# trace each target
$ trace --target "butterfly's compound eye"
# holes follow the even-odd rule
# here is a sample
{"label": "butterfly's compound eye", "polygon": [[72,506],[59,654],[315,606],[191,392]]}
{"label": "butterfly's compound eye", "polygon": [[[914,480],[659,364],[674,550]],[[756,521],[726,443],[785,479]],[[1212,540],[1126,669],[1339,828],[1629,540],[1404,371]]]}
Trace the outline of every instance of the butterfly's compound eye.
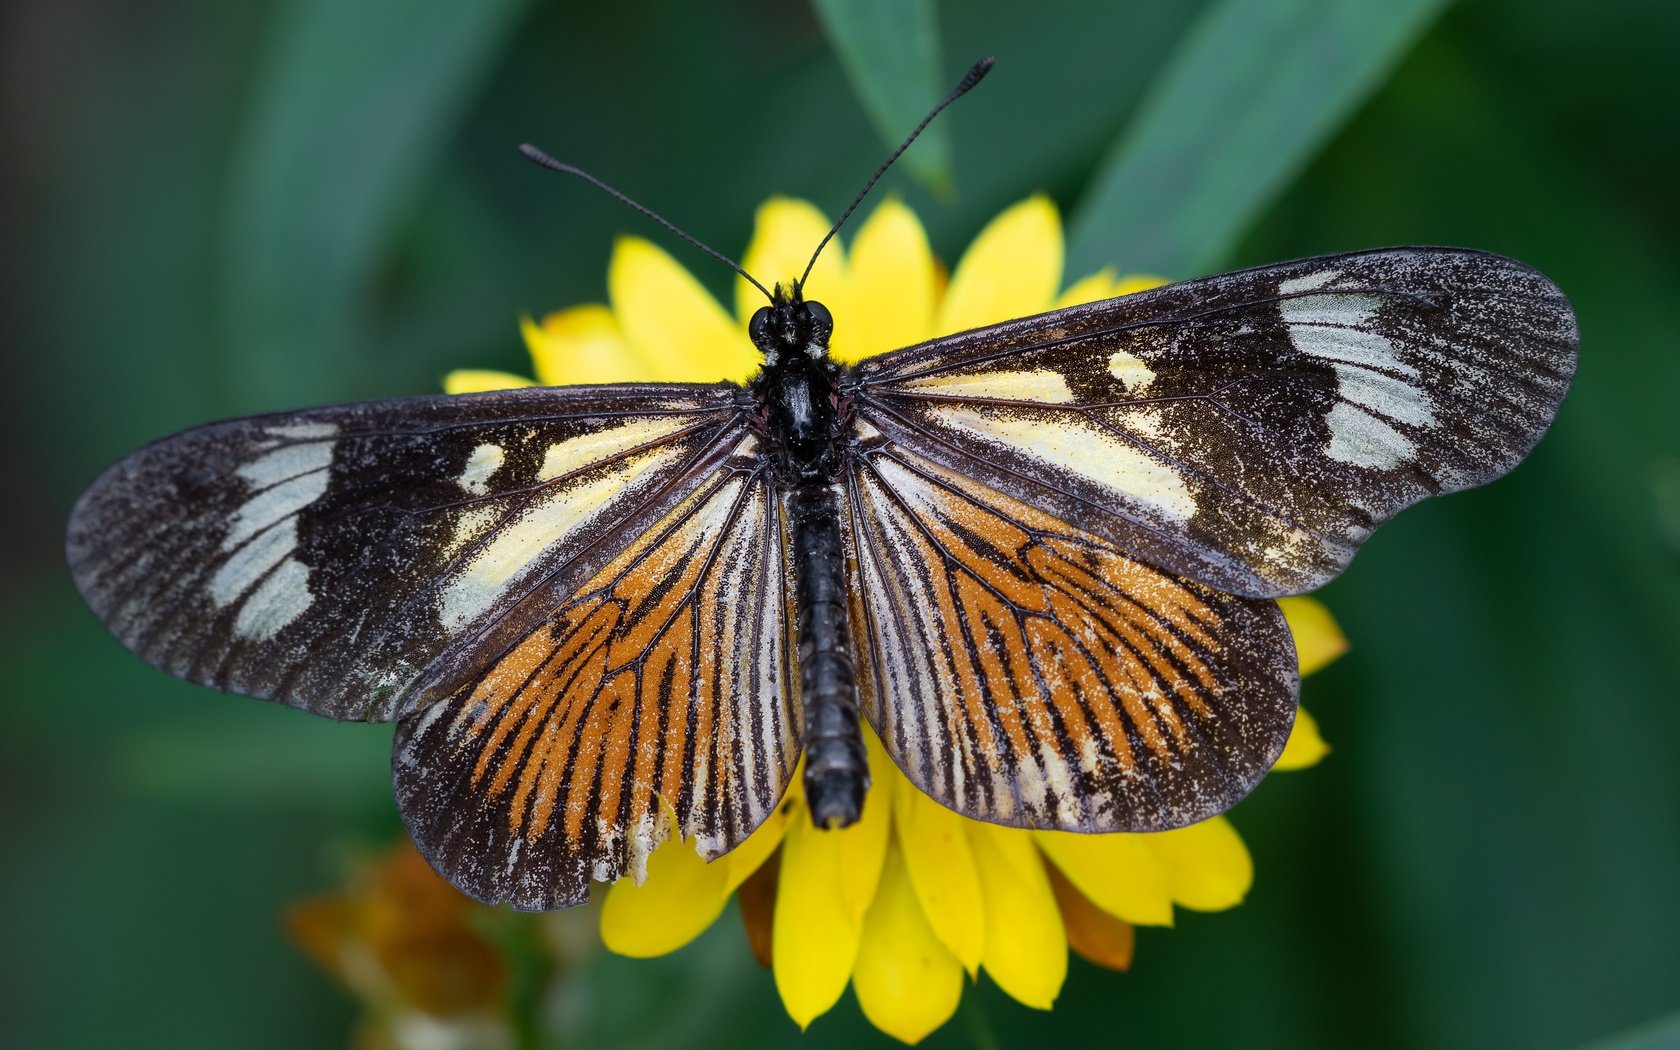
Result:
{"label": "butterfly's compound eye", "polygon": [[820,302],[813,300],[807,300],[804,305],[808,315],[817,327],[826,330],[833,330],[833,319],[829,310]]}
{"label": "butterfly's compound eye", "polygon": [[761,307],[754,314],[749,323],[749,335],[754,344],[762,346],[767,333],[772,310],[768,307]]}

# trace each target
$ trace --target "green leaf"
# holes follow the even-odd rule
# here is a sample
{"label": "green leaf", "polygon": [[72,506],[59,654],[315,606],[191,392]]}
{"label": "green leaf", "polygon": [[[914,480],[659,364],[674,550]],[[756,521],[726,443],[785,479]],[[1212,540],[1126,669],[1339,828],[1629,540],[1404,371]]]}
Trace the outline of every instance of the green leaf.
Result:
{"label": "green leaf", "polygon": [[240,405],[267,407],[319,399],[323,385],[343,386],[358,343],[356,327],[382,247],[487,78],[525,7],[525,0],[481,0],[477,3],[418,5],[392,0],[347,4],[326,0],[306,0],[276,8],[276,21],[246,116],[246,133],[236,149],[226,224],[226,296],[229,350],[228,374]]}
{"label": "green leaf", "polygon": [[1201,275],[1222,262],[1254,219],[1321,148],[1368,95],[1386,79],[1405,52],[1445,6],[1446,0],[1224,0],[1211,6],[1187,34],[1142,103],[1128,130],[1104,159],[1070,225],[1069,272],[1084,273],[1109,264],[1175,278]]}
{"label": "green leaf", "polygon": [[[933,0],[816,0],[814,7],[864,108],[888,148],[895,147],[943,96],[944,88]],[[935,121],[900,162],[934,192],[948,193],[952,185],[950,140],[944,128]]]}

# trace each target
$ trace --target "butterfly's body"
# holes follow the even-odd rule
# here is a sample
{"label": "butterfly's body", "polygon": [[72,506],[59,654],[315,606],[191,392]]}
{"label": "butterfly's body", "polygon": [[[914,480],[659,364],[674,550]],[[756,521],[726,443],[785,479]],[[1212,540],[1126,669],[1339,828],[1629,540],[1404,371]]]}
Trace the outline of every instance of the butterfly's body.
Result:
{"label": "butterfly's body", "polygon": [[107,471],[79,501],[69,526],[69,564],[88,603],[124,643],[171,674],[339,718],[397,721],[392,768],[398,804],[416,842],[438,870],[479,899],[541,909],[581,902],[591,882],[635,871],[670,830],[714,857],[740,843],[779,803],[804,752],[808,800],[819,826],[844,825],[870,804],[860,713],[907,778],[935,799],[976,819],[1098,833],[1173,828],[1227,809],[1257,784],[1288,738],[1298,690],[1293,644],[1273,597],[1312,589],[1340,572],[1375,526],[1421,498],[1491,481],[1526,456],[1556,414],[1575,367],[1576,323],[1564,295],[1538,272],[1498,256],[1454,249],[1398,248],[1287,262],[1025,318],[840,365],[827,358],[827,311],[787,293],[752,328],[766,364],[750,382],[554,388],[318,408],[198,427],[140,450]]}
{"label": "butterfly's body", "polygon": [[778,284],[773,304],[760,310],[750,326],[750,336],[764,356],[764,368],[748,383],[745,391],[781,496],[785,499],[794,574],[795,616],[808,796],[813,817],[821,827],[841,827],[857,821],[869,779],[851,647],[838,484],[845,461],[846,420],[838,382],[842,370],[827,355],[833,320],[822,304],[805,302],[796,283],[788,291]]}

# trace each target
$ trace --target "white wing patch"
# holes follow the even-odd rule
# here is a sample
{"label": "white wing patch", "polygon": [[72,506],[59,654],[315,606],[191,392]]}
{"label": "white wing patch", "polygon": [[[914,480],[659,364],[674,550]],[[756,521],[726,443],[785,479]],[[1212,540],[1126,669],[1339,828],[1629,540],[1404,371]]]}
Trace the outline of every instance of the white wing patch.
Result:
{"label": "white wing patch", "polygon": [[209,594],[219,609],[241,602],[233,624],[236,635],[264,642],[305,612],[314,599],[309,589],[310,569],[292,556],[298,541],[297,515],[327,491],[333,454],[337,426],[323,422],[266,428],[270,436],[299,443],[277,446],[238,468],[236,473],[251,485],[252,493],[231,518],[220,548],[227,556],[210,581]]}
{"label": "white wing patch", "polygon": [[[317,440],[277,447],[238,468],[236,473],[259,491],[315,471],[321,471],[331,465],[333,442],[325,440]],[[271,428],[266,433],[279,434],[288,428]]]}
{"label": "white wing patch", "polygon": [[1280,282],[1279,293],[1296,297],[1283,299],[1278,306],[1296,351],[1331,364],[1337,376],[1339,401],[1325,418],[1332,436],[1325,453],[1333,458],[1357,467],[1390,469],[1415,457],[1416,445],[1394,422],[1428,427],[1436,421],[1428,394],[1419,384],[1416,370],[1399,359],[1397,347],[1369,326],[1376,315],[1377,301],[1370,297],[1330,292],[1318,295],[1300,295],[1328,284],[1339,274],[1329,271]]}
{"label": "white wing patch", "polygon": [[1321,288],[1342,274],[1337,270],[1325,270],[1284,280],[1279,283],[1278,291],[1280,295],[1291,296]]}
{"label": "white wing patch", "polygon": [[269,574],[241,606],[234,623],[235,633],[258,642],[269,640],[281,629],[304,613],[314,599],[308,587],[310,569],[294,558],[288,558]]}
{"label": "white wing patch", "polygon": [[330,445],[321,444],[325,451],[319,466],[312,466],[302,473],[266,487],[260,487],[235,513],[229,521],[229,528],[222,544],[222,550],[234,550],[251,538],[270,529],[277,523],[291,521],[293,516],[325,493],[329,481]]}
{"label": "white wing patch", "polygon": [[296,549],[298,538],[296,519],[288,519],[263,530],[248,540],[233,544],[223,543],[223,549],[230,552],[212,578],[209,589],[212,598],[218,607],[227,607],[259,581],[264,578]]}
{"label": "white wing patch", "polygon": [[992,444],[1003,447],[1111,489],[1125,497],[1146,505],[1165,518],[1179,522],[1187,521],[1196,513],[1196,500],[1185,480],[1174,468],[1115,435],[1081,419],[1033,417],[979,406],[937,406],[932,412],[947,423]]}

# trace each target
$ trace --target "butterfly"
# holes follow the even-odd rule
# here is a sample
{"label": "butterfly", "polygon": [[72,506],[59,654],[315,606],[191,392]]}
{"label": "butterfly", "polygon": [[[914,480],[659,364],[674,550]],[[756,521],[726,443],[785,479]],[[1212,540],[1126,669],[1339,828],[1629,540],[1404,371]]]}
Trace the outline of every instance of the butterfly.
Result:
{"label": "butterfly", "polygon": [[173,676],[345,720],[394,721],[393,791],[412,838],[435,868],[474,898],[539,910],[582,903],[591,884],[642,870],[648,853],[674,829],[712,858],[742,842],[778,805],[803,754],[806,796],[818,826],[844,827],[868,804],[863,722],[916,787],[967,817],[1022,827],[1137,832],[1179,827],[1225,810],[1249,792],[1281,753],[1297,708],[1294,644],[1274,598],[1313,589],[1340,573],[1375,527],[1414,502],[1499,478],[1533,449],[1558,411],[1574,371],[1579,336],[1567,298],[1540,272],[1495,254],[1448,248],[1394,248],[1324,256],[1213,276],[952,335],[841,366],[826,351],[837,319],[796,280],[775,288],[748,328],[765,364],[746,383],[605,385],[404,398],[249,417],[197,427],[138,450],[100,475],[76,505],[68,527],[68,564],[85,600],[124,645]]}

